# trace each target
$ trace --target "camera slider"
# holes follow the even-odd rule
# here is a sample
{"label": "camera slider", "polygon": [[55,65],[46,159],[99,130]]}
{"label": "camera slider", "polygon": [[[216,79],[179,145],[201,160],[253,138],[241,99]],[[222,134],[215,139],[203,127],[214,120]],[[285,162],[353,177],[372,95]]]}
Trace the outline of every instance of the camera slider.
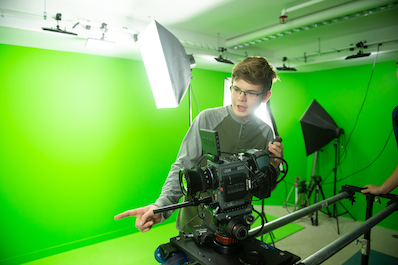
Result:
{"label": "camera slider", "polygon": [[261,265],[285,265],[296,264],[301,258],[289,252],[280,250],[256,239],[249,239],[242,241],[242,250],[233,254],[227,255],[222,255],[214,251],[212,243],[198,245],[193,238],[181,235],[170,239],[170,242],[159,247],[169,249],[174,249],[174,252],[178,252],[176,249],[188,256],[191,264],[200,265],[216,265],[221,264],[236,265],[240,265],[244,264],[248,265],[252,264]]}

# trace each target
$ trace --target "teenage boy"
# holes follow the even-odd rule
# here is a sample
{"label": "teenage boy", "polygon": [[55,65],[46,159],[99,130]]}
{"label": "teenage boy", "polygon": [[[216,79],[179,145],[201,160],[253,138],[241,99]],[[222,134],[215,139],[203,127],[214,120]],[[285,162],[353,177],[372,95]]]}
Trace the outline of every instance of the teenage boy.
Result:
{"label": "teenage boy", "polygon": [[[200,136],[200,129],[214,130],[218,132],[221,152],[239,153],[243,150],[252,149],[269,150],[272,156],[283,157],[283,145],[278,142],[272,142],[273,136],[271,128],[255,115],[255,111],[263,103],[267,102],[271,96],[271,89],[273,82],[277,80],[276,72],[264,57],[255,56],[246,58],[234,66],[232,72],[231,105],[227,106],[204,110],[195,118],[182,143],[175,163],[173,164],[162,190],[161,194],[155,203],[141,208],[129,210],[115,216],[114,220],[118,220],[125,217],[136,217],[136,227],[142,232],[147,232],[156,224],[161,222],[170,217],[173,211],[154,214],[152,210],[162,207],[178,203],[182,196],[179,181],[179,173],[182,167],[190,169],[195,166],[203,153]],[[179,209],[176,226],[179,231],[183,231],[189,225],[201,224],[202,220],[196,217],[198,212],[196,207],[187,207]],[[270,164],[275,168],[274,173],[279,174],[280,159],[270,159]],[[206,220],[212,221],[210,214],[206,211],[207,215]]]}

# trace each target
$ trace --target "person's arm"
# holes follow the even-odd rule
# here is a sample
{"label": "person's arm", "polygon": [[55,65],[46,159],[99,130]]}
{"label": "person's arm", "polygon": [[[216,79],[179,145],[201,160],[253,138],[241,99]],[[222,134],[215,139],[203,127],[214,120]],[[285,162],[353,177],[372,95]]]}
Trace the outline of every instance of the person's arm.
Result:
{"label": "person's arm", "polygon": [[[195,166],[202,154],[202,148],[200,134],[200,129],[204,126],[202,123],[203,115],[202,111],[196,118],[189,129],[183,140],[175,162],[172,166],[167,178],[162,188],[162,191],[159,197],[155,202],[155,205],[162,207],[178,203],[180,199],[183,195],[181,191],[179,180],[179,173],[182,168],[186,168],[190,169]],[[162,212],[162,221],[170,217],[175,210],[168,211]]]}
{"label": "person's arm", "polygon": [[360,191],[363,193],[369,193],[377,195],[382,194],[386,194],[390,192],[398,186],[398,164],[394,171],[385,181],[381,186],[371,185],[365,185],[364,188],[366,188]]}
{"label": "person's arm", "polygon": [[165,206],[178,203],[179,200],[182,196],[179,181],[179,172],[182,167],[190,168],[194,166],[197,161],[200,157],[202,152],[199,130],[200,126],[203,126],[200,121],[201,114],[199,114],[188,131],[181,145],[176,161],[172,166],[167,178],[163,186],[161,194],[154,204],[149,205],[145,207],[129,210],[115,216],[114,219],[117,220],[127,217],[137,217],[136,222],[136,227],[142,232],[148,232],[152,227],[154,225],[161,222],[170,217],[174,210],[167,211],[162,213],[154,214],[152,210]]}

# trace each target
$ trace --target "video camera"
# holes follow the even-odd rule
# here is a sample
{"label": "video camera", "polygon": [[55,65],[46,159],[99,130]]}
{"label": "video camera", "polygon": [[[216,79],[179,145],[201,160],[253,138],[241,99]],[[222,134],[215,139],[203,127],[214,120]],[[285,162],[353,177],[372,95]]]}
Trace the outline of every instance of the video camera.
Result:
{"label": "video camera", "polygon": [[206,208],[212,213],[214,222],[218,228],[216,232],[216,245],[220,242],[224,243],[235,243],[246,238],[251,225],[255,219],[252,213],[253,209],[251,202],[252,195],[260,199],[268,198],[276,186],[277,178],[276,170],[270,166],[268,153],[255,149],[251,149],[237,155],[221,157],[221,154],[217,132],[208,130],[201,130],[202,148],[208,158],[206,167],[196,167],[192,169],[183,168],[180,172],[179,179],[182,192],[185,196],[194,197],[199,196],[200,193],[207,192],[211,194],[211,201]]}
{"label": "video camera", "polygon": [[[196,167],[190,169],[182,168],[179,175],[179,180],[182,193],[188,197],[190,201],[154,210],[154,213],[195,205],[204,204],[206,209],[212,214],[214,223],[217,227],[215,232],[205,226],[191,227],[192,236],[199,245],[212,241],[214,250],[221,254],[229,254],[239,252],[242,248],[241,241],[248,239],[248,232],[255,219],[253,213],[252,197],[254,196],[260,199],[268,198],[277,185],[283,178],[277,181],[277,170],[270,165],[270,157],[268,152],[255,149],[250,149],[238,154],[221,155],[218,132],[209,130],[201,130],[200,134],[202,142],[202,148],[205,155],[201,158]],[[205,167],[200,167],[199,164],[204,157],[208,159]],[[205,191],[211,196],[204,198],[199,198]],[[264,225],[264,217],[259,213]],[[273,141],[281,141],[281,138],[277,138]]]}

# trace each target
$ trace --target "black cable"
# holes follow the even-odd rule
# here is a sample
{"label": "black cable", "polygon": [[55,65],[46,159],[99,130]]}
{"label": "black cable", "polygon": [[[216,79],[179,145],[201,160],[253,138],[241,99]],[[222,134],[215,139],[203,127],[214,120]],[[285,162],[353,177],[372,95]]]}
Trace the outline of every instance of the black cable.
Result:
{"label": "black cable", "polygon": [[393,130],[392,130],[389,135],[389,137],[388,137],[386,142],[383,148],[376,158],[368,165],[365,167],[355,172],[350,174],[345,177],[340,179],[338,182],[348,178],[366,169],[376,162],[384,151],[387,145],[387,144],[391,137]]}
{"label": "black cable", "polygon": [[204,206],[202,206],[202,214],[201,216],[198,211],[198,214],[199,218],[203,220],[208,229],[212,231],[213,233],[217,232],[207,223],[206,217],[205,219],[206,216],[204,210]]}
{"label": "black cable", "polygon": [[[363,109],[365,102],[367,98],[368,93],[370,86],[371,81],[373,76],[374,71],[376,62],[378,57],[379,52],[379,48],[381,44],[380,43],[377,47],[377,51],[375,59],[373,65],[369,81],[367,87],[364,99],[363,98],[362,104],[361,106],[352,130],[350,134],[346,143],[345,148],[343,154],[344,156],[344,154],[347,150],[348,142],[349,144],[352,135],[355,129],[361,113]],[[339,165],[340,164],[344,161],[339,161]]]}
{"label": "black cable", "polygon": [[249,237],[250,238],[256,238],[260,233],[265,224],[264,216],[258,211],[253,208],[253,211],[257,213],[261,218],[262,222],[261,229],[259,229],[257,233]]}
{"label": "black cable", "polygon": [[199,217],[199,214],[195,216],[188,221],[183,228],[183,232],[186,233],[184,232],[188,224],[198,217]]}
{"label": "black cable", "polygon": [[276,182],[277,184],[281,182],[286,177],[288,170],[288,165],[286,161],[287,160],[282,159],[284,158],[273,156],[268,157],[271,158],[276,158],[282,160],[282,161],[285,165],[285,169],[283,177],[279,178],[281,179]]}
{"label": "black cable", "polygon": [[205,154],[201,156],[198,161],[196,165],[198,167],[203,159],[208,155],[206,154]]}
{"label": "black cable", "polygon": [[[389,140],[390,140],[393,130],[392,130],[389,135],[383,148],[378,155],[370,164],[359,170],[344,177],[342,177],[336,182],[340,182],[362,171],[366,169],[376,162],[384,151],[387,145]],[[333,171],[333,168],[329,173],[326,178],[322,180],[322,184],[326,184],[325,185],[329,184],[333,184],[335,182],[331,182],[325,183],[326,179],[330,176]],[[340,172],[342,176],[343,174],[340,166]]]}
{"label": "black cable", "polygon": [[323,179],[321,183],[321,184],[325,184],[326,185],[327,184],[331,184],[335,182],[333,182],[325,183],[326,179],[333,173],[333,168],[326,177],[326,178]]}

